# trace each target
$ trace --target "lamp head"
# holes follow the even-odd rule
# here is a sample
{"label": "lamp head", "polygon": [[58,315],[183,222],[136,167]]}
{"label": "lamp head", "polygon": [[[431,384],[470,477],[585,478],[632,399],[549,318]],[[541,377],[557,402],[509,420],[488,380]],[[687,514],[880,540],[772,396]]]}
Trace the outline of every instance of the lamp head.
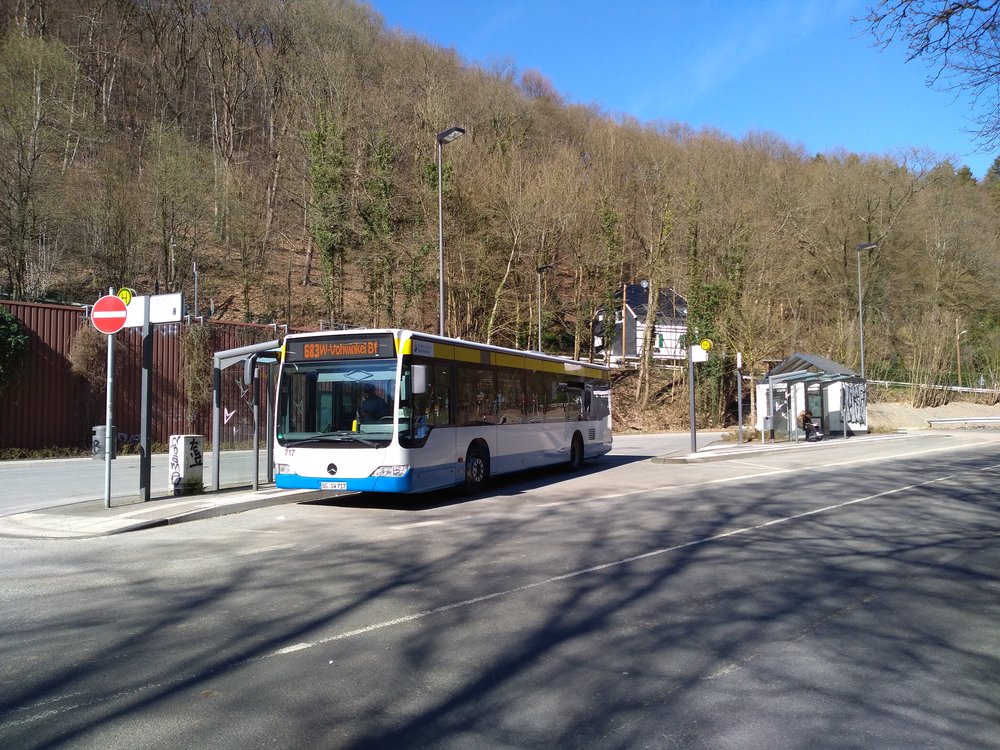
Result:
{"label": "lamp head", "polygon": [[436,141],[440,144],[446,144],[455,140],[465,134],[465,129],[458,127],[452,127],[436,135]]}

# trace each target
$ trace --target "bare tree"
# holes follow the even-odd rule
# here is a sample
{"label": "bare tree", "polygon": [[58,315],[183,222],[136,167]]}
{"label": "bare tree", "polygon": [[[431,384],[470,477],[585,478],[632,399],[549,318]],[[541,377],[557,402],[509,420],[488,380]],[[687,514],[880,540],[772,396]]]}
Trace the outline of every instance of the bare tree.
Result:
{"label": "bare tree", "polygon": [[148,269],[144,228],[147,223],[144,215],[142,196],[138,191],[129,189],[130,180],[125,165],[121,165],[121,171],[109,171],[104,174],[91,210],[87,227],[88,249],[93,260],[95,286],[99,289],[116,288],[136,286],[136,281],[140,274]]}
{"label": "bare tree", "polygon": [[899,37],[909,48],[908,60],[923,59],[934,68],[928,80],[931,85],[942,83],[950,90],[967,90],[985,111],[976,118],[984,148],[991,149],[1000,143],[1000,12],[1000,0],[884,0],[869,11],[866,19],[871,33],[881,45],[887,46]]}
{"label": "bare tree", "polygon": [[187,277],[187,270],[196,258],[197,250],[206,243],[207,210],[211,196],[205,186],[210,181],[210,170],[204,153],[174,128],[157,129],[147,148],[151,162],[147,167],[150,196],[153,203],[152,212],[159,235],[155,239],[160,251],[157,279],[164,282],[165,290],[178,291],[181,280]]}
{"label": "bare tree", "polygon": [[0,47],[0,87],[5,93],[0,99],[0,258],[10,292],[14,299],[22,299],[28,294],[32,260],[46,236],[51,242],[57,232],[54,208],[55,177],[68,119],[64,85],[72,78],[72,64],[60,43],[49,43],[37,38],[8,36]]}
{"label": "bare tree", "polygon": [[232,209],[232,190],[234,182],[237,154],[245,132],[249,125],[247,121],[247,105],[253,83],[253,55],[251,47],[251,24],[245,16],[245,11],[233,0],[212,5],[203,23],[204,42],[202,46],[204,62],[208,73],[210,102],[212,151],[215,170],[215,212],[216,232],[227,247],[230,242],[229,214]]}

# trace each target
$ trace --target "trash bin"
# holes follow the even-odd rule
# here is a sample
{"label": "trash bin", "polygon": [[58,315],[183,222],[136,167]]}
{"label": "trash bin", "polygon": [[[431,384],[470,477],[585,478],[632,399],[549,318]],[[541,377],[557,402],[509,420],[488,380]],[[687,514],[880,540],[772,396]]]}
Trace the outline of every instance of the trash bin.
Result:
{"label": "trash bin", "polygon": [[762,442],[765,442],[769,438],[773,443],[775,439],[774,424],[774,418],[770,415],[764,415],[762,421],[763,428],[762,429]]}
{"label": "trash bin", "polygon": [[171,435],[169,445],[169,487],[175,496],[181,495],[200,494],[204,491],[203,478],[203,451],[204,439],[203,435]]}
{"label": "trash bin", "polygon": [[[104,460],[106,449],[106,425],[98,425],[92,427],[92,458],[96,460]],[[113,438],[116,434],[116,428],[112,426],[111,454],[110,458],[115,460],[117,452],[117,441]]]}

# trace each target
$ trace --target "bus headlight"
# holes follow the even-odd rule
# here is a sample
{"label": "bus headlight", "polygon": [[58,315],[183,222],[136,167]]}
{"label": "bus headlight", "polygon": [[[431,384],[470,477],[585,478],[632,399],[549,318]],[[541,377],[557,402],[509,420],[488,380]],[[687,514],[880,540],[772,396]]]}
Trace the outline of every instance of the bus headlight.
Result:
{"label": "bus headlight", "polygon": [[275,473],[280,475],[283,474],[290,474],[294,473],[290,465],[286,464],[276,463],[275,466]]}
{"label": "bus headlight", "polygon": [[371,477],[393,477],[397,478],[405,476],[410,469],[410,465],[391,465],[389,466],[381,466],[371,473]]}

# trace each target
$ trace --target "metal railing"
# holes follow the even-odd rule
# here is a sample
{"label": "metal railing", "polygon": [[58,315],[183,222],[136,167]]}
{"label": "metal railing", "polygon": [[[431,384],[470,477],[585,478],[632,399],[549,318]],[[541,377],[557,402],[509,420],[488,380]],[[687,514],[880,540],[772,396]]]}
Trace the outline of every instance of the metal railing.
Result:
{"label": "metal railing", "polygon": [[926,420],[931,428],[936,425],[971,424],[1000,424],[1000,417],[960,417],[956,418],[935,418]]}
{"label": "metal railing", "polygon": [[943,384],[925,384],[901,381],[892,381],[872,379],[867,379],[868,384],[893,388],[899,388],[942,391],[949,391],[955,393],[961,393],[979,395],[1000,395],[1000,383],[993,387],[971,387]]}

